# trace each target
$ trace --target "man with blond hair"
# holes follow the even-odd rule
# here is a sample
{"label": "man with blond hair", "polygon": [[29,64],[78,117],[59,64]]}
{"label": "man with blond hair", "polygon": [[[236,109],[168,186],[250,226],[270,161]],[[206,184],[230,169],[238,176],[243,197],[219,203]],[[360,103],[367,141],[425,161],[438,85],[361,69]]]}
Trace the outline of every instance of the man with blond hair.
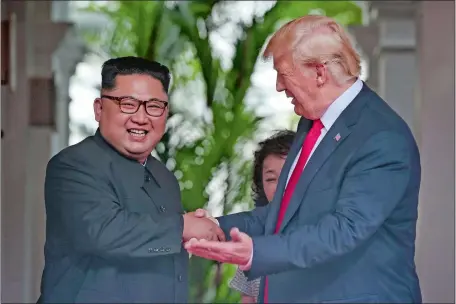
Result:
{"label": "man with blond hair", "polygon": [[[330,18],[322,16],[305,16],[285,24],[272,38],[264,51],[264,58],[272,57],[277,74],[276,88],[291,98],[296,114],[302,116],[295,139],[282,171],[272,203],[256,210],[217,218],[219,224],[230,240],[225,243],[191,239],[185,246],[189,252],[202,257],[239,265],[251,280],[262,276],[260,302],[341,303],[421,303],[421,293],[414,262],[416,228],[420,177],[420,159],[416,143],[408,126],[388,105],[385,101],[360,80],[360,59],[343,28]],[[195,216],[209,216],[202,209]]]}

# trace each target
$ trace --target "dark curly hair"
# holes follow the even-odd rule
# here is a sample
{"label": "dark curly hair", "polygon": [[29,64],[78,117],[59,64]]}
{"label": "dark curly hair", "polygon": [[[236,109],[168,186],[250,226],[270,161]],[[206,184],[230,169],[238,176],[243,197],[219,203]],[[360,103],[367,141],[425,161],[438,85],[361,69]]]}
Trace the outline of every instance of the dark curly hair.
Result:
{"label": "dark curly hair", "polygon": [[286,156],[290,150],[294,137],[296,133],[292,131],[288,130],[280,130],[270,137],[263,141],[259,143],[259,147],[254,153],[253,176],[252,188],[253,194],[253,198],[255,202],[256,207],[263,206],[269,203],[267,199],[264,191],[262,178],[263,170],[263,164],[266,157],[273,155]]}

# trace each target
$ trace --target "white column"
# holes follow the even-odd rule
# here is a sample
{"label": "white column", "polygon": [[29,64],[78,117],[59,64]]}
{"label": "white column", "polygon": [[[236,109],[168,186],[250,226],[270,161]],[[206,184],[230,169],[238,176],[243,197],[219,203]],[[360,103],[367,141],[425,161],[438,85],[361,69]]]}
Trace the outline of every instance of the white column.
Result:
{"label": "white column", "polygon": [[418,59],[419,81],[418,92],[420,109],[419,140],[422,168],[422,179],[419,212],[418,232],[416,260],[422,291],[424,303],[455,303],[455,175],[455,156],[454,152],[455,144],[455,56],[455,47],[454,43],[455,31],[454,25],[455,19],[455,3],[451,1],[420,1],[419,5],[421,10],[418,19]]}
{"label": "white column", "polygon": [[[349,26],[349,30],[354,39],[363,59],[367,61],[368,69],[367,78],[366,82],[370,88],[376,91],[379,85],[378,73],[379,55],[378,47],[379,35],[379,27],[376,23],[372,23],[368,25]],[[362,70],[362,75],[364,72]]]}
{"label": "white column", "polygon": [[377,93],[385,99],[390,105],[408,124],[416,135],[416,102],[415,89],[417,81],[416,40],[416,27],[415,20],[417,3],[412,1],[370,1],[372,22],[378,26],[378,42],[374,64],[371,68],[377,83]]}
{"label": "white column", "polygon": [[54,53],[53,60],[53,67],[56,86],[56,131],[53,136],[51,154],[54,155],[64,148],[68,146],[69,140],[69,108],[70,98],[69,94],[70,78],[74,75],[77,64],[82,61],[86,53],[85,45],[75,28],[71,28],[67,32],[58,50]]}
{"label": "white column", "polygon": [[[26,302],[31,302],[36,300],[39,294],[39,289],[44,260],[43,252],[45,237],[44,179],[46,166],[51,156],[68,145],[69,105],[69,80],[74,72],[77,63],[82,59],[84,52],[82,42],[68,21],[58,17],[59,12],[65,15],[61,17],[68,17],[62,4],[68,5],[68,2],[61,2],[57,13],[52,14],[55,7],[52,2],[31,2],[35,5],[34,10],[41,19],[35,19],[34,36],[41,39],[33,41],[33,53],[30,57],[31,65],[29,76],[50,86],[38,90],[30,102],[39,107],[46,105],[51,100],[51,108],[41,112],[42,116],[37,119],[32,119],[28,134],[28,150],[26,201],[25,218],[26,229],[25,240],[26,251],[25,258],[25,269],[24,296]],[[46,93],[53,90],[52,94]],[[45,119],[50,116],[50,121]],[[55,22],[50,19],[59,20]]]}

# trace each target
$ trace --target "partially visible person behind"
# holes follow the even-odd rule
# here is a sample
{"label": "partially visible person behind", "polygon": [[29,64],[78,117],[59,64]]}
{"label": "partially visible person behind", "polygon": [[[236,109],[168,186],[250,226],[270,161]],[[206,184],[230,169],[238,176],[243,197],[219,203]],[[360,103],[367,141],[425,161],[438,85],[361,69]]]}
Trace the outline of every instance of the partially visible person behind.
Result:
{"label": "partially visible person behind", "polygon": [[188,253],[182,248],[182,242],[192,237],[210,240],[224,240],[223,232],[209,219],[198,219],[190,213],[185,214],[182,206],[179,185],[174,175],[159,161],[150,154],[164,134],[168,111],[168,92],[170,77],[168,68],[158,63],[135,57],[109,59],[103,64],[101,94],[94,102],[94,112],[99,128],[94,135],[73,146],[66,148],[51,159],[47,167],[45,184],[46,228],[45,263],[41,285],[41,297],[37,302],[44,303],[184,303],[188,301]]}
{"label": "partially visible person behind", "polygon": [[[254,153],[253,176],[252,188],[253,194],[253,198],[257,207],[262,207],[272,201],[275,193],[279,176],[293,141],[295,134],[293,131],[284,130],[276,132],[274,135],[259,143],[259,149]],[[242,303],[256,303],[259,294],[260,278],[247,282],[247,278],[242,271],[238,268],[235,276],[230,283],[230,287],[242,293]]]}

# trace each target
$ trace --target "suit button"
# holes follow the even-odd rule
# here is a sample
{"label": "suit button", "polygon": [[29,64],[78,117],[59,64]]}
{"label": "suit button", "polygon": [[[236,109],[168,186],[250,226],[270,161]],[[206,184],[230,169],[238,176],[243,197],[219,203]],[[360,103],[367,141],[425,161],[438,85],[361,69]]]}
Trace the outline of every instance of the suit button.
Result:
{"label": "suit button", "polygon": [[166,248],[165,250],[166,252],[170,252],[170,248]]}
{"label": "suit button", "polygon": [[161,206],[159,207],[161,212],[164,213],[166,210],[167,209],[163,206]]}
{"label": "suit button", "polygon": [[164,252],[165,250],[162,246],[159,250],[160,252]]}
{"label": "suit button", "polygon": [[151,177],[148,175],[145,176],[145,181],[148,182],[151,180]]}
{"label": "suit button", "polygon": [[178,275],[178,281],[181,282],[183,281],[183,276],[182,275]]}

